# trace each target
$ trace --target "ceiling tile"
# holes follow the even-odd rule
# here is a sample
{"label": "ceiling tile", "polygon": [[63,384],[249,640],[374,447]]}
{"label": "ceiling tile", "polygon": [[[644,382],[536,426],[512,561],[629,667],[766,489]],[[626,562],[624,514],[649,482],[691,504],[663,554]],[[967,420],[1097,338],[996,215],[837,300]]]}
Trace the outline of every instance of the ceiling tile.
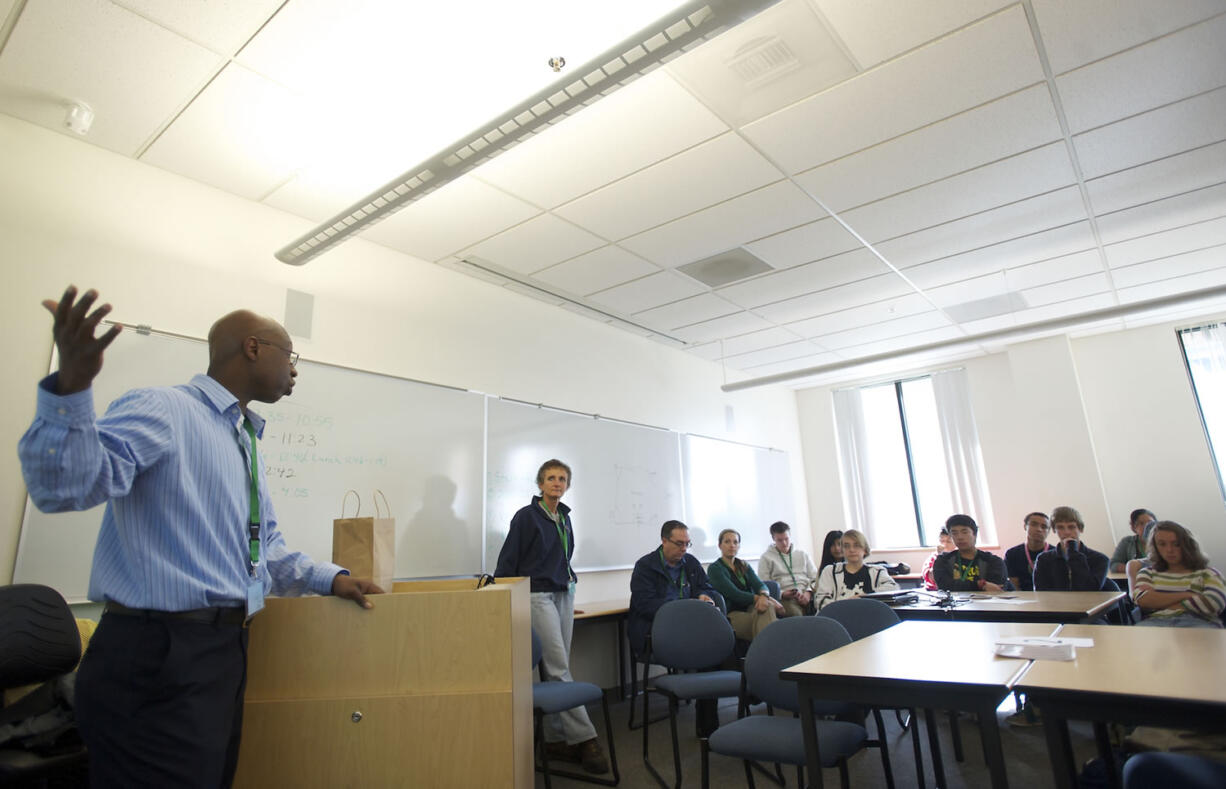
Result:
{"label": "ceiling tile", "polygon": [[[1188,275],[1211,271],[1216,273],[1226,266],[1226,245],[1184,253],[1123,267],[1112,269],[1111,275],[1117,289],[1131,288],[1143,285],[1156,285],[1166,280],[1174,280]],[[1175,289],[1165,288],[1160,292],[1155,291],[1151,298],[1186,289],[1191,287],[1180,286]],[[1215,284],[1221,285],[1226,279],[1224,277]]]}
{"label": "ceiling tile", "polygon": [[725,361],[728,365],[738,369],[745,369],[782,361],[794,360],[802,358],[810,358],[819,353],[829,356],[829,353],[811,342],[804,340],[797,341],[794,337],[792,342],[763,349],[728,356]]}
{"label": "ceiling tile", "polygon": [[832,211],[841,211],[968,170],[1059,139],[1062,133],[1046,85],[1038,85],[805,172],[796,177],[797,182],[818,197]]}
{"label": "ceiling tile", "polygon": [[771,327],[770,322],[756,315],[746,312],[740,312],[695,324],[676,330],[675,336],[687,342],[702,343],[725,337],[735,336]]}
{"label": "ceiling tile", "polygon": [[720,295],[735,303],[745,307],[754,307],[791,298],[798,295],[823,290],[834,286],[869,278],[890,271],[887,267],[869,251],[861,249],[801,266],[767,274],[722,288],[717,291]]}
{"label": "ceiling tile", "polygon": [[1013,203],[875,244],[876,249],[896,266],[905,267],[1033,234],[1052,228],[1064,226],[1088,219],[1080,191],[1075,185],[1060,190]]}
{"label": "ceiling tile", "polygon": [[878,143],[1041,81],[1043,76],[1025,16],[1017,6],[856,77],[743,128],[750,139],[790,173],[799,172]]}
{"label": "ceiling tile", "polygon": [[255,34],[268,19],[284,4],[284,0],[210,0],[206,2],[166,2],[162,0],[114,0],[116,4],[129,9],[149,20],[221,54],[232,55]]}
{"label": "ceiling tile", "polygon": [[747,249],[774,268],[781,269],[825,258],[860,247],[861,243],[838,222],[832,218],[826,218],[756,241],[746,244]]}
{"label": "ceiling tile", "polygon": [[900,4],[891,0],[815,0],[817,6],[855,58],[859,66],[866,68],[889,59],[908,50],[926,43],[998,10],[1008,3],[1004,0],[970,0],[963,2],[928,2],[917,4]]}
{"label": "ceiling tile", "polygon": [[790,324],[787,328],[802,336],[813,337],[858,327],[867,326],[933,310],[933,304],[918,293],[911,292],[905,295],[865,304],[813,317]]}
{"label": "ceiling tile", "polygon": [[825,212],[791,182],[781,181],[690,215],[624,240],[620,245],[662,266],[675,267],[741,246],[748,239],[758,239],[787,228],[791,228],[825,216]]}
{"label": "ceiling tile", "polygon": [[1103,215],[1098,216],[1097,223],[1103,243],[1108,244],[1226,215],[1226,182]]}
{"label": "ceiling tile", "polygon": [[[1109,293],[1101,293],[1096,295],[1060,301],[1015,312],[1010,315],[998,316],[962,324],[962,329],[972,336],[988,332],[1017,327],[1023,327],[1045,321],[1064,318],[1083,312],[1105,309],[1117,306],[1115,298]],[[1036,337],[1062,332],[1060,330],[1053,330],[1034,335]],[[1019,337],[1014,340],[1019,341],[1023,338]]]}
{"label": "ceiling tile", "polygon": [[537,209],[470,177],[463,176],[429,194],[363,232],[365,238],[409,253],[425,260],[435,261],[537,215]]}
{"label": "ceiling tile", "polygon": [[728,127],[661,69],[635,82],[496,157],[480,169],[482,178],[543,207],[555,207],[727,131]]}
{"label": "ceiling tile", "polygon": [[769,328],[723,339],[711,344],[716,350],[713,358],[728,357],[794,343],[801,338],[797,335],[785,329],[777,327]]}
{"label": "ceiling tile", "polygon": [[1031,307],[1039,307],[1050,304],[1111,292],[1111,285],[1106,274],[1101,272],[1056,283],[1026,289],[1021,293]]}
{"label": "ceiling tile", "polygon": [[1103,271],[1103,261],[1097,249],[1089,249],[1084,251],[1007,269],[1004,276],[1009,291],[1022,291],[1026,289],[1096,273]]}
{"label": "ceiling tile", "polygon": [[475,255],[498,266],[524,274],[529,274],[602,246],[603,241],[589,233],[551,214],[542,214],[465,250],[461,256]]}
{"label": "ceiling tile", "polygon": [[1065,146],[1059,142],[1019,155],[843,213],[842,218],[863,237],[871,241],[894,237],[1055,190],[1076,182]]}
{"label": "ceiling tile", "polygon": [[925,289],[925,294],[939,307],[943,308],[1006,294],[1008,290],[1002,271],[949,284]]}
{"label": "ceiling tile", "polygon": [[793,359],[767,364],[751,366],[746,365],[738,368],[747,371],[755,377],[762,377],[804,370],[841,361],[842,356],[829,352],[822,352]]}
{"label": "ceiling tile", "polygon": [[1134,206],[1221,183],[1226,179],[1226,142],[1221,142],[1117,173],[1088,181],[1086,186],[1094,212],[1098,215]]}
{"label": "ceiling tile", "polygon": [[251,200],[259,200],[291,175],[303,162],[303,137],[300,133],[307,112],[300,99],[282,86],[231,62],[145,152],[142,161],[216,187]]}
{"label": "ceiling tile", "polygon": [[921,288],[933,287],[993,272],[998,272],[1032,262],[1093,248],[1096,244],[1088,222],[1079,222],[1070,225],[1036,233],[904,269],[903,273]]}
{"label": "ceiling tile", "polygon": [[1146,42],[1182,27],[1223,12],[1221,0],[1181,0],[1175,3],[1155,3],[1150,0],[1031,0],[1053,73],[1058,74]]}
{"label": "ceiling tile", "polygon": [[706,289],[687,277],[670,270],[650,275],[634,281],[622,284],[589,296],[589,300],[625,314],[631,314],[672,302],[702,292]]}
{"label": "ceiling tile", "polygon": [[1226,88],[1219,89],[1105,126],[1075,137],[1074,142],[1084,177],[1090,179],[1193,149],[1211,143],[1226,139]]}
{"label": "ceiling tile", "polygon": [[1211,247],[1226,245],[1226,217],[1215,219],[1145,236],[1105,247],[1106,256],[1110,266],[1114,268]]}
{"label": "ceiling tile", "polygon": [[222,57],[105,0],[47,0],[26,3],[0,56],[0,111],[75,137],[62,127],[67,107],[73,100],[87,103],[96,115],[87,142],[131,157],[226,63]]}
{"label": "ceiling tile", "polygon": [[911,336],[934,329],[952,327],[951,322],[938,311],[932,310],[927,312],[870,325],[817,336],[815,340],[829,350],[838,351],[871,342],[894,338],[908,338],[907,345],[913,344],[908,340]]}
{"label": "ceiling tile", "polygon": [[710,293],[702,293],[695,296],[655,308],[636,313],[634,318],[671,330],[719,317],[725,316],[739,311],[738,307]]}
{"label": "ceiling tile", "polygon": [[901,278],[895,274],[890,273],[808,294],[803,296],[755,308],[755,312],[777,323],[792,322],[787,328],[808,337],[805,319],[872,303],[886,301],[914,294],[914,290]]}
{"label": "ceiling tile", "polygon": [[730,125],[741,126],[853,76],[858,70],[815,14],[807,0],[783,0],[669,64],[666,68]]}
{"label": "ceiling tile", "polygon": [[[1210,257],[1195,253],[1180,257],[1196,258],[1195,264],[1190,263],[1187,267],[1189,273],[1150,281],[1138,286],[1120,287],[1117,292],[1121,303],[1134,303],[1211,288],[1219,288],[1226,279],[1226,257],[1220,249],[1216,256]],[[1148,266],[1152,264],[1140,264],[1140,266]],[[1138,280],[1145,277],[1139,274]]]}
{"label": "ceiling tile", "polygon": [[617,240],[672,220],[780,179],[781,174],[737,135],[726,134],[621,180],[557,209],[556,213],[610,240]]}
{"label": "ceiling tile", "polygon": [[1221,57],[1222,41],[1226,39],[1226,13],[1216,18],[1057,77],[1057,85],[1071,131],[1077,133],[1226,85],[1226,58]]}
{"label": "ceiling tile", "polygon": [[538,272],[533,275],[534,279],[579,295],[587,295],[659,271],[658,267],[616,246],[606,246]]}
{"label": "ceiling tile", "polygon": [[962,338],[966,334],[959,328],[953,325],[870,341],[842,348],[838,351],[845,359],[855,359],[917,347],[929,344]]}

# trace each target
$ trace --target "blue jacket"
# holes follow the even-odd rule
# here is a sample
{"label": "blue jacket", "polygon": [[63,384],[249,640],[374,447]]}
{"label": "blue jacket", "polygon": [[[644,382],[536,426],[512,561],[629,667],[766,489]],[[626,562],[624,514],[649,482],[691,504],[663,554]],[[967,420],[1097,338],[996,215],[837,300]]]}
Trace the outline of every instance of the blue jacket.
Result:
{"label": "blue jacket", "polygon": [[563,503],[558,503],[558,511],[564,518],[567,549],[564,553],[556,524],[542,508],[540,496],[533,496],[531,504],[519,510],[513,517],[498,558],[494,575],[498,577],[531,577],[531,592],[567,592],[571,579],[569,563],[574,553],[573,525],[569,516],[570,508]]}
{"label": "blue jacket", "polygon": [[[628,638],[634,654],[642,656],[655,614],[665,603],[677,598],[676,585],[664,568],[660,549],[656,549],[640,558],[635,565],[631,580],[631,597],[628,615]],[[685,598],[696,598],[703,594],[710,596],[713,600],[718,599],[718,593],[711,584],[699,561],[687,552],[683,558]]]}

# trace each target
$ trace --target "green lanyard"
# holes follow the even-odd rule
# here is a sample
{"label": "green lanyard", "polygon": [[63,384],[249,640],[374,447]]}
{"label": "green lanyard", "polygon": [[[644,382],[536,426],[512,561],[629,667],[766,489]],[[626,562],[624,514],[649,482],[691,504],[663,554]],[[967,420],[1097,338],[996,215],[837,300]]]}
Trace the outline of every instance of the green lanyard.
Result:
{"label": "green lanyard", "polygon": [[249,553],[251,566],[253,570],[260,564],[260,542],[259,538],[260,520],[260,513],[258,471],[257,441],[254,427],[249,419],[244,416],[244,427],[250,439],[250,477],[249,518],[248,526],[249,536]]}
{"label": "green lanyard", "polygon": [[799,586],[793,571],[793,562],[790,549],[787,555],[777,549],[776,549],[784,563],[791,577],[793,586]]}
{"label": "green lanyard", "polygon": [[569,553],[569,542],[565,530],[565,517],[561,512],[551,513],[541,500],[539,505],[549,518],[553,521],[563,548],[563,557],[567,567],[568,576],[572,581],[576,578],[570,566]]}
{"label": "green lanyard", "polygon": [[[684,591],[689,582],[686,577],[684,564],[682,562],[677,580],[678,594],[678,599],[684,599],[685,595]],[[667,575],[668,571],[668,566],[663,556],[661,547],[658,552],[661,563]]]}

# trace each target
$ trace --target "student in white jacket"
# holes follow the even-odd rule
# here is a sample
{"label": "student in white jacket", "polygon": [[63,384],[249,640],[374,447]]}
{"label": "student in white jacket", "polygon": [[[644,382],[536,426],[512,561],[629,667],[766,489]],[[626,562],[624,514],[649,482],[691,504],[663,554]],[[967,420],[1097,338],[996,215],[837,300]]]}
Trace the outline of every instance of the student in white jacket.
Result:
{"label": "student in white jacket", "polygon": [[784,611],[783,616],[795,616],[813,613],[812,601],[814,585],[818,576],[818,570],[813,561],[805,552],[790,543],[790,526],[780,520],[769,527],[774,545],[761,554],[757,572],[762,581],[771,580],[779,583]]}
{"label": "student in white jacket", "polygon": [[867,538],[860,531],[852,529],[843,532],[842,541],[844,561],[824,567],[819,576],[814,597],[815,608],[820,611],[829,602],[857,597],[874,592],[898,590],[898,585],[882,565],[866,565],[863,560],[871,554]]}

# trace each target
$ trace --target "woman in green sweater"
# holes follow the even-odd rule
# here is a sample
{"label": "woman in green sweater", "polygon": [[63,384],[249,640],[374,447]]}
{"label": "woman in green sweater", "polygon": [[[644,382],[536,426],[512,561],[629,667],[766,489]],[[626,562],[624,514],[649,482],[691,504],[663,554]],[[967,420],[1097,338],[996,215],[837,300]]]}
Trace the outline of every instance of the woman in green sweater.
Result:
{"label": "woman in green sweater", "polygon": [[776,620],[777,616],[782,613],[782,604],[771,597],[765,585],[749,565],[737,557],[740,544],[740,534],[732,529],[725,529],[718,534],[721,558],[711,563],[707,571],[710,582],[723,596],[727,604],[729,620],[737,637],[750,642],[765,627]]}

